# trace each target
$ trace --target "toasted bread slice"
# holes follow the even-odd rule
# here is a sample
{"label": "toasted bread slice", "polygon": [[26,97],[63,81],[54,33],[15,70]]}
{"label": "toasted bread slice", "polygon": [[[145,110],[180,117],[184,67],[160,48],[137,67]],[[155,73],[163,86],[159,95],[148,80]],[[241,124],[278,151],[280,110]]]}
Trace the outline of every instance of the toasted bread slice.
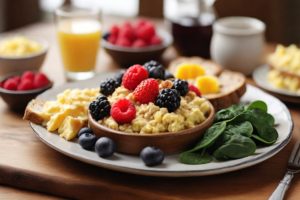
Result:
{"label": "toasted bread slice", "polygon": [[169,70],[173,75],[176,71],[178,65],[185,63],[193,63],[201,65],[205,70],[207,75],[213,75],[217,76],[221,74],[222,70],[222,67],[219,65],[209,60],[206,60],[199,57],[181,57],[172,61],[169,66]]}
{"label": "toasted bread slice", "polygon": [[218,93],[214,94],[207,94],[202,96],[206,98],[213,104],[213,105],[216,110],[219,110],[230,106],[239,102],[241,97],[246,91],[246,78],[243,74],[236,72],[225,70],[218,77],[221,86],[220,90],[222,90]]}
{"label": "toasted bread slice", "polygon": [[42,125],[42,124],[44,121],[45,120],[42,114],[42,110],[44,105],[46,101],[39,99],[33,99],[33,100],[29,102],[25,110],[23,118],[25,120],[27,120],[36,124],[38,124]]}

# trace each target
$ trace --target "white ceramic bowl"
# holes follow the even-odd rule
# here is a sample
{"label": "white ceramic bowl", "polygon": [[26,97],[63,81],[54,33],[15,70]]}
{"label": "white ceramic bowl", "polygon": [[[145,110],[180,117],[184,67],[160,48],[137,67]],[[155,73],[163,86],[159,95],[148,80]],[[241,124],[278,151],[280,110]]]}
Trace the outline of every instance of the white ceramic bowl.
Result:
{"label": "white ceramic bowl", "polygon": [[[35,71],[39,71],[42,65],[47,53],[48,49],[48,44],[45,40],[35,37],[28,37],[29,39],[37,42],[43,46],[42,50],[36,53],[24,56],[1,56],[0,54],[0,76],[2,77],[7,75],[8,74],[16,73],[16,72],[20,73],[26,71],[26,70]],[[10,36],[7,37],[3,39],[4,40]]]}

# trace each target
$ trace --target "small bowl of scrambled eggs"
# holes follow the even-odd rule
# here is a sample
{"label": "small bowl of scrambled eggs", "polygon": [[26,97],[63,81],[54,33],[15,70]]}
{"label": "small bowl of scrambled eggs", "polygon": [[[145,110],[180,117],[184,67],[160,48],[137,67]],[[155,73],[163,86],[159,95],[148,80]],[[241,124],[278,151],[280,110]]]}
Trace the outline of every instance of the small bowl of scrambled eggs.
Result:
{"label": "small bowl of scrambled eggs", "polygon": [[38,71],[42,65],[46,55],[48,48],[48,43],[41,39],[33,37],[17,36],[10,36],[0,40],[0,76],[5,76],[5,75],[17,72],[23,72],[29,70],[34,71]]}

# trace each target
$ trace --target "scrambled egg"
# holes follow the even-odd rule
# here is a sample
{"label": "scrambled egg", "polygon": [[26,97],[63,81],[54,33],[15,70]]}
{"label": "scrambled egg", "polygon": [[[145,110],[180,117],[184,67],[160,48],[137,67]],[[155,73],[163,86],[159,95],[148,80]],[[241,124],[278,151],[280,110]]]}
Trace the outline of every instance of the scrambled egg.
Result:
{"label": "scrambled egg", "polygon": [[294,92],[300,92],[300,49],[295,45],[291,45],[287,47],[281,46],[283,45],[278,45],[274,53],[270,55],[269,59],[269,63],[272,65],[273,69],[269,71],[268,76],[268,80],[274,87],[288,90]]}
{"label": "scrambled egg", "polygon": [[24,56],[40,52],[42,50],[43,46],[37,42],[36,42],[25,37],[20,36],[16,36],[16,37],[9,38],[4,40],[0,42],[0,55],[3,56]]}
{"label": "scrambled egg", "polygon": [[52,132],[57,130],[61,137],[65,138],[66,140],[70,140],[76,137],[77,132],[84,126],[87,124],[87,119],[88,107],[89,103],[95,99],[99,94],[99,89],[68,89],[63,92],[57,95],[57,100],[53,101],[47,101],[44,105],[41,114],[44,120],[43,124],[47,129],[48,131]]}

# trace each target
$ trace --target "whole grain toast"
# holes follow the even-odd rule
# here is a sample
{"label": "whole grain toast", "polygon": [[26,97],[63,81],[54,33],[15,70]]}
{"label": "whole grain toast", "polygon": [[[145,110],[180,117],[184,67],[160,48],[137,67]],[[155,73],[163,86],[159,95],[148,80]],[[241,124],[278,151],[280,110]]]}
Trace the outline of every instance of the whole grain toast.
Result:
{"label": "whole grain toast", "polygon": [[23,118],[25,120],[27,120],[36,124],[37,124],[41,125],[44,121],[44,119],[41,114],[43,107],[46,101],[39,99],[32,99],[28,104],[25,110]]}

